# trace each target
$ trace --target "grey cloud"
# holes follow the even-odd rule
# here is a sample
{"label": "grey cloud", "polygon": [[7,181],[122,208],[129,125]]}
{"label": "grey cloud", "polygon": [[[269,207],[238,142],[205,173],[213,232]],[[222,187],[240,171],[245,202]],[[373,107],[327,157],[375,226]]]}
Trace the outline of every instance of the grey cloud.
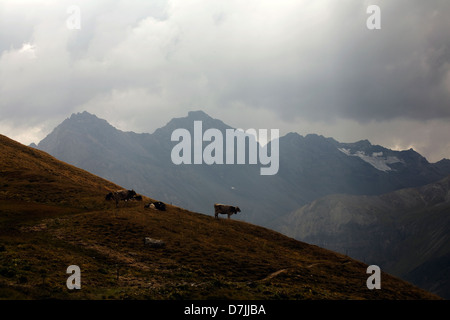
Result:
{"label": "grey cloud", "polygon": [[[363,30],[353,33],[349,30],[342,46],[334,46],[335,55],[336,77],[332,82],[336,84],[337,100],[340,116],[363,121],[402,118],[425,120],[450,117],[450,88],[448,80],[450,75],[450,57],[448,49],[450,43],[447,32],[450,28],[450,21],[445,17],[450,8],[450,3],[441,1],[422,2],[414,1],[394,1],[382,4],[382,30],[371,31]],[[350,40],[356,40],[354,47],[349,45]]]}

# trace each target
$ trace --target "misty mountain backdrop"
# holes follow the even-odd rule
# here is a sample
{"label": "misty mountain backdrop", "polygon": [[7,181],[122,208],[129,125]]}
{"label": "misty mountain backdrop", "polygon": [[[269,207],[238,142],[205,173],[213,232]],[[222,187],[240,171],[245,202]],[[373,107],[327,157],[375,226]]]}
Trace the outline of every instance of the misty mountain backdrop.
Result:
{"label": "misty mountain backdrop", "polygon": [[[409,211],[406,207],[397,212],[396,207],[386,201],[385,206],[389,207],[386,213],[395,224],[381,224],[365,231],[378,235],[366,241],[359,240],[367,238],[364,232],[349,233],[359,231],[357,222],[350,226],[348,219],[334,225],[330,223],[332,208],[346,205],[337,200],[325,211],[323,219],[314,218],[314,213],[304,207],[328,195],[340,199],[336,194],[358,196],[376,196],[407,188],[420,187],[443,179],[450,174],[450,160],[444,159],[436,163],[430,163],[415,150],[396,151],[372,144],[366,140],[350,143],[341,143],[333,139],[313,134],[302,136],[296,133],[289,133],[279,138],[279,170],[276,175],[268,176],[260,175],[261,164],[218,165],[194,164],[173,165],[171,158],[172,148],[179,142],[171,141],[172,131],[181,128],[187,129],[193,137],[194,121],[202,121],[203,131],[213,127],[220,130],[225,138],[225,130],[231,127],[201,111],[190,111],[186,117],[172,119],[169,123],[152,133],[123,132],[113,127],[106,121],[86,112],[75,114],[65,120],[35,147],[47,152],[59,159],[152,198],[191,210],[212,215],[214,203],[225,203],[239,206],[243,212],[232,217],[284,232],[300,240],[309,240],[345,253],[350,250],[349,255],[355,254],[361,258],[355,247],[375,251],[362,257],[379,261],[380,268],[388,267],[393,274],[403,276],[408,272],[416,282],[425,282],[419,266],[433,259],[439,259],[443,253],[439,250],[413,268],[398,268],[386,262],[395,254],[391,252],[386,256],[383,248],[371,246],[379,234],[387,234],[393,246],[404,240],[403,236],[391,239],[390,234],[409,227],[404,225],[408,219],[399,216]],[[415,211],[418,222],[438,224],[441,216],[423,220],[421,214],[427,214],[419,209]],[[340,240],[334,245],[333,234],[347,235],[347,242]],[[443,242],[442,233],[448,234],[448,223],[441,226],[439,237]],[[358,206],[355,214],[366,215],[362,212]],[[304,226],[302,218],[311,217]],[[428,241],[429,237],[421,234],[421,239]],[[369,215],[360,219],[374,219]],[[409,251],[415,243],[409,242]],[[336,228],[343,225],[347,226],[341,230]],[[343,215],[338,215],[332,219],[338,219]],[[414,272],[419,272],[419,276],[413,276]],[[204,142],[203,147],[211,143]]]}
{"label": "misty mountain backdrop", "polygon": [[187,117],[174,119],[151,134],[119,131],[106,121],[86,112],[74,114],[63,122],[38,144],[37,148],[49,153],[57,158],[143,194],[149,195],[162,201],[207,214],[213,214],[213,203],[221,202],[239,205],[243,211],[241,219],[270,228],[282,214],[292,211],[322,196],[338,193],[361,195],[375,195],[409,187],[416,187],[439,180],[450,174],[450,160],[431,163],[412,149],[405,151],[395,151],[372,145],[366,140],[353,143],[340,143],[332,139],[312,134],[304,137],[296,133],[291,133],[279,138],[280,166],[278,173],[272,176],[260,176],[260,164],[225,165],[174,165],[171,160],[171,150],[178,142],[171,141],[171,134],[175,129],[184,128],[193,133],[193,121],[202,121],[204,130],[215,128],[223,132],[231,127],[201,111],[189,112]]}

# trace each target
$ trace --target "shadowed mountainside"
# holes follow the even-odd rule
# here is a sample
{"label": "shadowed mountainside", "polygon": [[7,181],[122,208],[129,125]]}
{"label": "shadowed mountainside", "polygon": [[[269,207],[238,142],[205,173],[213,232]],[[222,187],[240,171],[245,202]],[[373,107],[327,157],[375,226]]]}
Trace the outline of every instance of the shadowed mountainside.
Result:
{"label": "shadowed mountainside", "polygon": [[450,299],[450,266],[449,262],[450,252],[450,176],[437,182],[416,188],[403,189],[377,196],[332,195],[321,198],[285,216],[276,229],[299,240],[315,244],[328,249],[346,254],[371,264],[377,264],[387,271]]}

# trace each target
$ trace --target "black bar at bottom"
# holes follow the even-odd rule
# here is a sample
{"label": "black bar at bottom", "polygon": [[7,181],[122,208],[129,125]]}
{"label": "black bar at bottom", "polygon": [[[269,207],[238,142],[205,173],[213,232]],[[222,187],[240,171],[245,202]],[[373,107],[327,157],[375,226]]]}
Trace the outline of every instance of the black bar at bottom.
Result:
{"label": "black bar at bottom", "polygon": [[31,301],[0,301],[0,313],[5,314],[10,311],[17,318],[21,318],[41,316],[59,319],[77,319],[82,320],[86,317],[99,317],[103,319],[107,317],[120,318],[124,320],[171,319],[309,319],[330,319],[343,316],[347,319],[360,319],[377,317],[381,320],[386,317],[399,316],[412,316],[416,317],[422,314],[431,319],[445,313],[450,305],[448,300],[440,301],[330,301],[275,301],[271,300],[217,301],[101,301],[36,300]]}

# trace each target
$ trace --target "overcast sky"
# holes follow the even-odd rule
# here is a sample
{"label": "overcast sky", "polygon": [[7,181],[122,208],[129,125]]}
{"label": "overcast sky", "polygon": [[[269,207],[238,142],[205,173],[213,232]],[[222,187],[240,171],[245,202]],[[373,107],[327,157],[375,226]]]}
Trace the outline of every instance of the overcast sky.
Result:
{"label": "overcast sky", "polygon": [[[353,142],[363,139],[397,150],[413,148],[433,162],[450,155],[450,0],[375,0],[371,1],[353,0],[222,0],[107,0],[95,1],[70,0],[0,0],[0,133],[26,144],[40,141],[58,124],[73,113],[85,110],[105,119],[120,130],[151,133],[174,117],[183,117],[191,110],[202,110],[236,128],[278,128],[283,135],[292,130],[301,134],[315,133],[334,138],[341,142]],[[381,10],[381,30],[368,30],[366,23],[373,13],[367,13],[367,6],[377,4]],[[73,11],[72,5],[79,9],[79,29],[77,29],[77,10]]]}

